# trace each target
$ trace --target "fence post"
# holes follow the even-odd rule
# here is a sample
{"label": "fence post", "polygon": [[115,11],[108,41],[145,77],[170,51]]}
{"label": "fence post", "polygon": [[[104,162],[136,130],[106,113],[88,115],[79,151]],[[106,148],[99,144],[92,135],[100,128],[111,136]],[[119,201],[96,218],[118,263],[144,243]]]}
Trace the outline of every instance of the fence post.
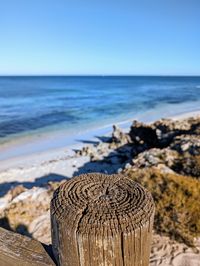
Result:
{"label": "fence post", "polygon": [[78,176],[62,184],[55,192],[51,204],[52,241],[53,251],[59,265],[66,266],[98,266],[102,265],[111,266],[145,266],[149,265],[149,260],[151,239],[154,211],[154,204],[150,193],[139,184],[119,174],[108,175],[92,173]]}
{"label": "fence post", "polygon": [[51,266],[55,266],[55,262],[51,259],[50,255],[47,251],[45,245],[44,245],[38,241],[35,240],[17,233],[6,230],[2,228],[0,228],[0,266]]}

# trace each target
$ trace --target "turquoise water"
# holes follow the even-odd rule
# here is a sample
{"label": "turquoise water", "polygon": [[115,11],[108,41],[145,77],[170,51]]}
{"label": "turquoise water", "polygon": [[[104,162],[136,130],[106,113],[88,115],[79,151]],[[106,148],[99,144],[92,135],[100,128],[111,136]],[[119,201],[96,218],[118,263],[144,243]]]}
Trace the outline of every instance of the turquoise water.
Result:
{"label": "turquoise water", "polygon": [[142,117],[144,114],[156,116],[162,114],[164,116],[170,114],[198,109],[200,106],[200,77],[157,77],[135,76],[112,77],[90,76],[80,77],[76,76],[72,77],[0,77],[0,142],[25,134],[31,134],[48,131],[55,131],[64,129],[72,133],[106,125],[107,124],[132,118]]}

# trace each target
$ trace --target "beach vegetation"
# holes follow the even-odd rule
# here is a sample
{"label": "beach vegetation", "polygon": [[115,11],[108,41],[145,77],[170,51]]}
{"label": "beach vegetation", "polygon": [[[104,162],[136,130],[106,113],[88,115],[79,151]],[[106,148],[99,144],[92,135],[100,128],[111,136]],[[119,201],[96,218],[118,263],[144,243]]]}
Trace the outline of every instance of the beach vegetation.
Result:
{"label": "beach vegetation", "polygon": [[[192,246],[194,238],[200,236],[200,181],[197,179],[190,176],[182,175],[174,173],[163,173],[154,167],[143,169],[135,171],[131,169],[126,170],[125,172],[128,177],[140,183],[152,193],[155,202],[156,208],[154,227],[157,233],[167,235],[176,240]],[[199,161],[199,157],[195,159]]]}

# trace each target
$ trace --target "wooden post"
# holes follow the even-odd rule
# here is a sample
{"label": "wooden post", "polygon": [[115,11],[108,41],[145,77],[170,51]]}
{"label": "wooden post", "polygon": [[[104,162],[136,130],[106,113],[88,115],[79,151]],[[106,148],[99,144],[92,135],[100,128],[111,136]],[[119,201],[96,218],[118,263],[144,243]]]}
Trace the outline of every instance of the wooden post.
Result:
{"label": "wooden post", "polygon": [[150,193],[139,184],[121,175],[107,175],[94,173],[78,176],[62,184],[55,192],[51,204],[52,241],[53,251],[59,265],[64,266],[140,266],[145,266],[149,265],[149,260],[151,239],[154,211],[154,204]]}

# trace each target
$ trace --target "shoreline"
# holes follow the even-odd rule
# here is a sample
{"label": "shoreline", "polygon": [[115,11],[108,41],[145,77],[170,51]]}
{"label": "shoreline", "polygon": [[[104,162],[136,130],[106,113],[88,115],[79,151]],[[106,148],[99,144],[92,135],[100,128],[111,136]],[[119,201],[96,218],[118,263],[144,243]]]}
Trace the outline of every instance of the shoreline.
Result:
{"label": "shoreline", "polygon": [[80,149],[84,146],[91,143],[100,142],[100,137],[105,136],[110,136],[114,124],[121,128],[126,133],[134,119],[143,122],[148,123],[152,123],[159,119],[182,119],[195,116],[200,115],[200,109],[198,110],[181,112],[165,117],[161,116],[156,119],[148,119],[148,116],[144,116],[142,119],[135,117],[120,122],[109,124],[105,126],[92,129],[88,129],[87,131],[73,135],[66,136],[64,132],[56,134],[49,133],[41,137],[39,136],[36,137],[32,136],[26,138],[20,141],[12,141],[9,143],[4,145],[0,145],[0,173],[6,170],[11,167],[22,167],[28,164],[28,165],[37,163],[40,161],[47,161],[46,159],[51,159],[55,157],[61,157],[65,156],[70,157],[74,155],[73,149],[74,150]]}
{"label": "shoreline", "polygon": [[40,155],[48,153],[52,153],[66,151],[70,154],[69,150],[82,148],[86,143],[95,142],[99,141],[98,137],[104,136],[108,136],[111,134],[113,125],[116,125],[126,132],[129,128],[133,120],[136,120],[147,123],[152,123],[157,120],[170,118],[171,119],[182,119],[186,118],[190,116],[195,116],[200,114],[200,109],[196,109],[193,111],[186,111],[178,112],[174,114],[163,117],[164,115],[148,116],[148,112],[142,116],[142,115],[128,119],[115,123],[111,123],[107,125],[100,127],[89,129],[83,132],[79,132],[76,134],[70,134],[64,130],[60,132],[56,132],[46,133],[35,135],[30,135],[8,142],[4,143],[0,145],[0,173],[2,168],[6,168],[2,165],[9,165],[8,161],[17,161],[25,159],[24,157],[31,157]]}

